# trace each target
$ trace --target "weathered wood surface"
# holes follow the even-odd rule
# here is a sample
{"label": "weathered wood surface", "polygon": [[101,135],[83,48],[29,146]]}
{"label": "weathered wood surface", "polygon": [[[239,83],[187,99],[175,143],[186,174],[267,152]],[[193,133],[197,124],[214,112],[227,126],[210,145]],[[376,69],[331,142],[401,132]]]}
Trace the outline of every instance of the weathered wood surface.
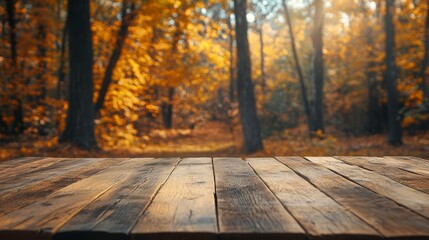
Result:
{"label": "weathered wood surface", "polygon": [[347,210],[328,196],[301,177],[289,168],[272,158],[266,159],[247,159],[252,167],[261,178],[276,195],[283,204],[293,215],[313,238],[327,238],[335,235],[350,239],[356,236],[370,238],[379,235],[372,227]]}
{"label": "weathered wood surface", "polygon": [[254,172],[246,162],[240,159],[222,158],[214,158],[214,167],[216,179],[216,192],[218,208],[219,227],[221,235],[224,239],[235,238],[239,235],[244,235],[246,239],[297,239],[303,235],[304,231],[296,221],[277,199],[276,197]]}
{"label": "weathered wood surface", "polygon": [[3,193],[0,197],[0,216],[14,211],[39,200],[42,198],[47,196],[54,192],[71,184],[86,178],[111,166],[126,160],[126,158],[116,158],[112,159],[102,159],[102,161],[87,161],[90,164],[74,168],[70,171],[63,172],[60,168],[53,178],[43,178],[43,180],[23,187],[14,189],[8,193]]}
{"label": "weathered wood surface", "polygon": [[203,239],[216,239],[217,226],[216,211],[214,193],[214,180],[212,162],[211,158],[198,158],[194,159],[185,159],[181,161],[162,188],[154,198],[152,203],[144,213],[139,220],[132,231],[133,239],[188,239],[192,238]]}
{"label": "weathered wood surface", "polygon": [[400,164],[392,164],[392,158],[366,157],[341,157],[335,157],[341,160],[352,165],[356,165],[369,170],[374,171],[379,174],[383,175],[410,187],[423,192],[429,194],[429,176],[422,175],[411,171],[402,169]]}
{"label": "weathered wood surface", "polygon": [[386,237],[406,237],[415,236],[424,237],[429,234],[429,220],[424,218],[408,209],[397,204],[389,199],[351,181],[341,176],[322,166],[299,157],[278,157],[280,161],[292,169],[306,179],[320,190],[332,198],[351,212],[362,219],[373,227],[381,234]]}
{"label": "weathered wood surface", "polygon": [[179,159],[135,159],[142,164],[136,169],[130,169],[130,174],[89,204],[78,213],[58,231],[58,237],[66,239],[76,239],[76,235],[80,239],[100,239],[107,238],[106,235],[113,234],[119,238],[123,238],[127,236],[131,229],[145,209],[156,192],[166,180],[173,170]]}
{"label": "weathered wood surface", "polygon": [[399,183],[389,178],[356,166],[348,165],[341,161],[331,157],[310,157],[306,159],[324,166],[353,181],[360,185],[365,187],[396,202],[400,205],[405,206],[417,213],[429,219],[429,195]]}
{"label": "weathered wood surface", "polygon": [[121,159],[93,159],[41,158],[33,157],[0,162],[0,240],[69,239],[199,239],[425,239],[429,239],[429,161],[412,157],[297,157],[253,158],[244,160],[237,158],[176,158],[154,159],[145,158]]}

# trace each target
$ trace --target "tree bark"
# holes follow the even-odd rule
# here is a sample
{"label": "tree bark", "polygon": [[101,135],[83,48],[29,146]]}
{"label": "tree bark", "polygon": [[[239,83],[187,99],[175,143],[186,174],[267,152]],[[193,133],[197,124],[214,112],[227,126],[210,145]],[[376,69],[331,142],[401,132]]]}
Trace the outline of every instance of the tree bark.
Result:
{"label": "tree bark", "polygon": [[67,15],[64,25],[62,33],[62,41],[60,57],[60,64],[58,68],[58,72],[57,91],[57,99],[62,99],[63,97],[62,95],[63,87],[65,80],[66,72],[65,68],[66,60],[67,41],[68,37],[69,19]]}
{"label": "tree bark", "polygon": [[311,125],[312,121],[310,105],[308,101],[307,90],[305,84],[304,77],[300,63],[296,47],[295,36],[294,37],[293,27],[290,16],[286,0],[283,0],[283,6],[285,10],[286,19],[288,26],[291,44],[294,60],[296,70],[298,74],[298,78],[300,85],[301,95],[307,120],[308,130],[310,135],[311,135],[312,128],[313,129]]}
{"label": "tree bark", "polygon": [[[175,90],[175,86],[169,86],[167,90],[168,94],[167,92],[168,97],[167,101],[162,101],[161,106],[162,118],[163,124],[166,129],[170,129],[172,128],[173,116],[173,103]],[[180,39],[181,38],[183,34],[183,30],[180,25],[179,23],[180,15],[176,16],[175,25],[176,28],[172,38],[171,49],[171,59],[175,59],[174,58],[173,56],[177,54],[178,46]],[[171,62],[170,69],[174,68],[174,62]]]}
{"label": "tree bark", "polygon": [[236,84],[236,77],[234,63],[234,42],[233,29],[231,21],[231,20],[230,16],[228,19],[229,38],[229,42],[230,62],[230,73],[229,92],[229,96],[230,102],[235,102],[235,98],[236,90],[235,88]]}
{"label": "tree bark", "polygon": [[427,0],[427,9],[426,18],[425,29],[424,34],[425,32],[424,39],[424,56],[422,64],[421,72],[420,73],[421,81],[419,86],[421,90],[423,93],[423,103],[427,106],[429,106],[429,89],[428,89],[426,72],[429,62],[429,0]]}
{"label": "tree bark", "polygon": [[126,38],[128,34],[129,28],[133,20],[136,16],[135,7],[135,3],[130,3],[129,0],[123,0],[122,5],[122,19],[120,27],[118,32],[117,37],[112,54],[110,57],[104,76],[102,84],[98,96],[97,100],[95,104],[95,113],[99,115],[99,112],[103,107],[105,99],[109,86],[112,81],[112,75],[118,61],[119,61],[123,48]]}
{"label": "tree bark", "polygon": [[[369,62],[367,63],[366,76],[367,80],[368,96],[368,110],[367,115],[366,130],[368,134],[374,134],[383,132],[383,127],[381,115],[382,115],[379,97],[379,85],[377,79],[377,72],[373,70],[377,65],[374,59],[375,58],[374,43],[374,34],[372,26],[368,25],[363,32],[365,36],[366,43],[370,50],[368,54]],[[369,21],[367,13],[367,9],[365,4],[365,0],[361,0],[361,7],[364,17],[364,21]]]}
{"label": "tree bark", "polygon": [[173,111],[173,104],[175,88],[171,87],[169,87],[168,90],[168,100],[167,102],[163,102],[161,106],[163,124],[166,129],[171,129],[172,127],[173,119],[172,121]]}
{"label": "tree bark", "polygon": [[248,38],[248,26],[246,16],[246,8],[247,0],[234,0],[234,10],[236,22],[235,30],[236,28],[237,54],[237,85],[239,108],[242,125],[244,140],[244,149],[246,153],[252,153],[263,149],[263,145],[260,132],[256,109],[256,103],[254,93],[254,88],[251,77],[251,67]]}
{"label": "tree bark", "polygon": [[23,110],[22,101],[18,95],[18,89],[19,85],[17,81],[18,69],[19,68],[18,63],[17,49],[16,28],[16,20],[15,16],[16,10],[15,11],[16,4],[16,0],[6,0],[6,9],[8,17],[9,33],[10,47],[12,67],[12,74],[10,78],[11,85],[13,86],[11,99],[17,102],[13,106],[13,112],[14,120],[11,127],[10,133],[16,134],[20,134],[24,131]]}
{"label": "tree bark", "polygon": [[324,71],[323,44],[323,37],[324,15],[324,0],[315,0],[315,6],[314,27],[312,35],[313,50],[312,61],[312,72],[313,94],[314,94],[313,101],[313,111],[311,115],[314,122],[311,124],[312,132],[320,131],[324,132],[323,107],[323,101]]}
{"label": "tree bark", "polygon": [[84,149],[96,148],[96,143],[94,133],[94,118],[93,91],[93,54],[90,24],[90,5],[89,0],[82,0],[78,1],[72,0],[68,1],[69,33],[69,60],[70,72],[68,108],[66,122],[66,127],[60,138],[60,142],[69,142]]}
{"label": "tree bark", "polygon": [[399,111],[400,105],[399,98],[399,94],[397,90],[397,75],[395,51],[395,29],[393,21],[393,17],[395,12],[395,0],[386,0],[385,27],[386,38],[385,39],[385,52],[386,56],[385,58],[386,68],[385,79],[387,91],[388,99],[388,143],[392,145],[398,145],[402,144],[402,131],[400,121]]}
{"label": "tree bark", "polygon": [[16,0],[6,0],[6,8],[8,17],[9,33],[10,49],[12,62],[15,68],[18,64],[17,59],[17,48],[16,31],[16,27],[15,10]]}

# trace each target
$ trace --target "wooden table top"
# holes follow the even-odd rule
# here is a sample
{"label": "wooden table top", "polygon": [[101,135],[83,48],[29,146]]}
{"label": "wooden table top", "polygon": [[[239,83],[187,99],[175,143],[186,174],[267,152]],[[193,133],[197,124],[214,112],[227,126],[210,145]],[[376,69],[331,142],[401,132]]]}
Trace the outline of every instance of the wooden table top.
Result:
{"label": "wooden table top", "polygon": [[0,240],[71,239],[223,239],[378,239],[384,238],[419,239],[429,239],[429,161],[413,157],[290,157],[240,159],[236,158],[134,158],[130,159],[106,158],[34,158],[8,160],[0,163]]}

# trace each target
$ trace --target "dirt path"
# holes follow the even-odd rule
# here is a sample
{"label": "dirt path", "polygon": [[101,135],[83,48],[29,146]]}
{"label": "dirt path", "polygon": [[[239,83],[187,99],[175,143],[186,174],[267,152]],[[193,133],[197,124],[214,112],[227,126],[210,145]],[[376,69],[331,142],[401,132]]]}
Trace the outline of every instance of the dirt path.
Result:
{"label": "dirt path", "polygon": [[188,157],[193,156],[233,156],[238,154],[239,137],[234,135],[226,124],[218,122],[207,122],[197,126],[193,129],[191,129],[154,130],[150,135],[150,144],[141,152],[146,156],[166,157],[171,156],[184,156]]}

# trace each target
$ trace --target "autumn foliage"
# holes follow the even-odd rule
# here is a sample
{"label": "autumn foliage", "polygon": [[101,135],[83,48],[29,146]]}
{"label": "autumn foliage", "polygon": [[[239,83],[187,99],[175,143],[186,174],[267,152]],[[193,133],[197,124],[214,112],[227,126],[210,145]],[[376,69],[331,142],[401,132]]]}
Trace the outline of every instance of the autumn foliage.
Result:
{"label": "autumn foliage", "polygon": [[[144,149],[163,142],[157,140],[159,131],[192,131],[208,122],[222,122],[228,133],[241,138],[239,106],[237,97],[237,63],[236,20],[233,1],[221,0],[194,1],[190,0],[90,0],[90,26],[93,52],[92,65],[94,91],[93,95],[95,134],[98,147],[105,150]],[[276,154],[274,138],[289,139],[284,134],[302,129],[303,141],[327,141],[345,136],[364,136],[374,134],[386,134],[388,126],[388,95],[386,81],[386,33],[384,24],[386,12],[386,1],[364,0],[332,0],[316,1],[274,0],[270,1],[247,0],[248,37],[251,65],[251,78],[254,89],[259,124],[267,153]],[[0,132],[3,144],[24,138],[45,139],[46,143],[56,146],[57,139],[65,129],[69,95],[70,67],[69,57],[70,25],[67,21],[67,0],[37,0],[31,1],[7,0],[0,2]],[[394,0],[393,24],[395,32],[395,70],[399,103],[397,119],[406,135],[426,130],[429,126],[429,99],[427,85],[429,6],[429,1]],[[309,103],[313,105],[323,98],[321,127],[306,129],[306,113],[304,108],[299,75],[291,46],[293,39]],[[319,52],[323,64],[315,64],[312,58],[314,54],[315,12],[315,2],[324,8],[317,18],[324,21],[321,31],[323,42]],[[314,94],[313,78],[324,76],[322,93]],[[291,19],[292,30],[288,27],[287,16]]]}

